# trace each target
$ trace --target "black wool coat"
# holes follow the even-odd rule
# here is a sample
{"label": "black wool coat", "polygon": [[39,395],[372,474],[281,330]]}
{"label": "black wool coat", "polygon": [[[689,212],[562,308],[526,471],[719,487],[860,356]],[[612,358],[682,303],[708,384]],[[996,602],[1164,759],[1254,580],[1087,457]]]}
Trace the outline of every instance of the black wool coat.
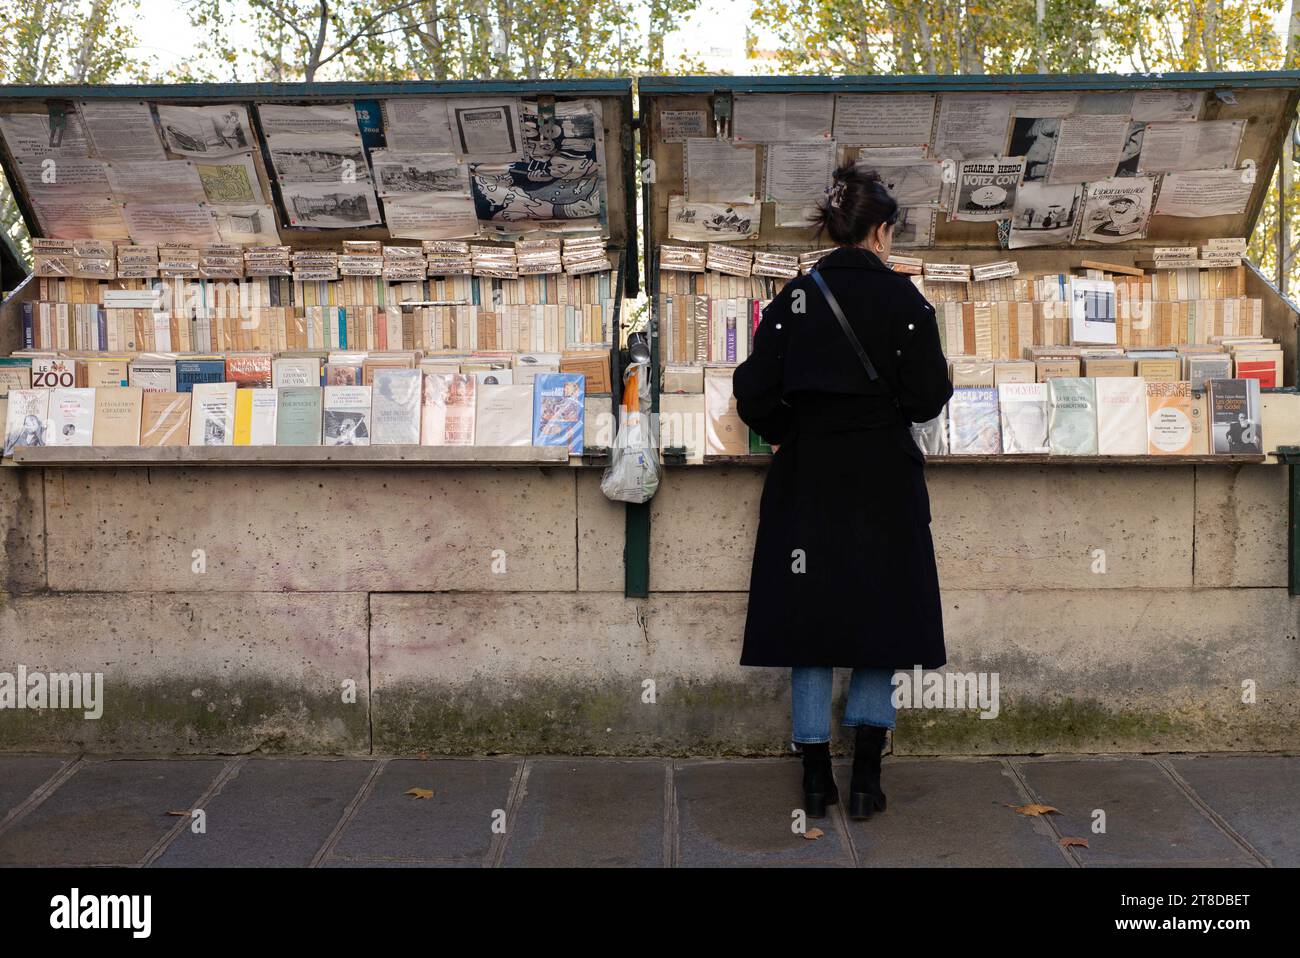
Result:
{"label": "black wool coat", "polygon": [[762,492],[741,664],[757,666],[824,666],[908,669],[940,667],[946,662],[938,579],[929,524],[931,516],[922,455],[910,435],[909,424],[937,417],[952,393],[933,308],[905,275],[895,273],[869,250],[842,246],[823,257],[818,268],[880,376],[873,383],[811,276],[793,278],[763,311],[749,358],[735,369],[732,383],[740,417],[770,443],[778,444]]}

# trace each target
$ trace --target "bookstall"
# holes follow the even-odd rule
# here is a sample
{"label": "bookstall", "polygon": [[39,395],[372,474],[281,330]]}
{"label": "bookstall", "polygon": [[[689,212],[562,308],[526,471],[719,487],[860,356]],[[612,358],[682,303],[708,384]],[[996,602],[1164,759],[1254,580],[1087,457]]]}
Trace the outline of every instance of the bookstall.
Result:
{"label": "bookstall", "polygon": [[[619,396],[618,331],[622,295],[636,290],[629,80],[500,83],[352,83],[0,89],[0,158],[32,239],[34,274],[4,303],[0,326],[0,369],[7,407],[6,463],[147,465],[167,462],[318,463],[599,464],[610,446]],[[343,456],[286,450],[345,446],[363,449]]]}
{"label": "bookstall", "polygon": [[1275,450],[1296,442],[1296,312],[1245,256],[1300,95],[1300,74],[1282,73],[1140,76],[647,78],[639,81],[642,163],[653,175],[644,192],[646,287],[652,303],[655,402],[668,464],[728,465],[765,461],[771,450],[736,417],[730,373],[746,356],[762,308],[788,279],[808,270],[826,246],[806,224],[837,166],[851,161],[879,171],[902,207],[890,266],[909,275],[934,305],[956,392],[943,417],[913,430],[929,462],[936,465],[1218,467],[1278,461]]}

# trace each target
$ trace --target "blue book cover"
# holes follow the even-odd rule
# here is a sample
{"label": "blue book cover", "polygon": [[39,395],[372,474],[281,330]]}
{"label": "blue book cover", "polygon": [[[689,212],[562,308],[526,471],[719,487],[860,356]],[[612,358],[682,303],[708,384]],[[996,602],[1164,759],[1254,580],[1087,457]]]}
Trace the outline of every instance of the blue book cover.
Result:
{"label": "blue book cover", "polygon": [[371,150],[385,147],[386,141],[383,130],[381,105],[377,99],[360,99],[352,102],[357,118],[363,144],[367,150]]}
{"label": "blue book cover", "polygon": [[220,359],[212,360],[186,360],[182,359],[177,361],[176,368],[177,391],[183,393],[191,393],[195,383],[219,383],[225,381],[225,361]]}
{"label": "blue book cover", "polygon": [[584,422],[585,376],[577,373],[538,373],[534,381],[533,444],[541,446],[567,446],[571,454],[581,454],[584,450]]}

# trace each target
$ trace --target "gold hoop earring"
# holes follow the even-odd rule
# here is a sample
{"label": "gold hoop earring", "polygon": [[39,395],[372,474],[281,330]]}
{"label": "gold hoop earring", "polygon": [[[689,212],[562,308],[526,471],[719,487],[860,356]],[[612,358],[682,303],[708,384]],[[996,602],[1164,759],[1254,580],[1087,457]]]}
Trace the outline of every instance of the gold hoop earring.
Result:
{"label": "gold hoop earring", "polygon": [[884,246],[878,242],[874,245],[877,252],[883,252]]}

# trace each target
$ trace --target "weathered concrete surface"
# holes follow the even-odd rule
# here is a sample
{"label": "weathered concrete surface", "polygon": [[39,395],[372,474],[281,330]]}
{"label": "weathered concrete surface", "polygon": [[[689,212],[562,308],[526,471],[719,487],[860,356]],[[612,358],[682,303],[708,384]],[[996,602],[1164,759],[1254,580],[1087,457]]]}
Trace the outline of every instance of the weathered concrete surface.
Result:
{"label": "weathered concrete surface", "polygon": [[38,590],[45,587],[45,532],[42,478],[39,471],[0,467],[0,593],[18,593]]}
{"label": "weathered concrete surface", "polygon": [[[574,470],[567,467],[433,470],[402,468],[224,468],[188,469],[49,469],[45,483],[51,589],[62,590],[135,591],[273,591],[480,590],[525,591],[575,589],[576,561]],[[194,549],[206,550],[206,573],[192,572]],[[505,572],[493,572],[494,551],[504,551]]]}
{"label": "weathered concrete surface", "polygon": [[[369,750],[366,596],[353,594],[296,595],[244,593],[238,595],[137,593],[12,596],[0,610],[0,670],[14,675],[21,664],[31,673],[68,672],[102,673],[104,706],[100,719],[85,719],[85,709],[0,710],[0,750],[183,752],[357,752]],[[355,682],[355,702],[344,702],[344,681]]]}
{"label": "weathered concrete surface", "polygon": [[779,751],[788,732],[787,675],[781,670],[742,670],[737,664],[744,595],[655,596],[643,603],[610,593],[584,593],[578,597],[548,594],[519,595],[506,605],[490,595],[374,595],[371,614],[372,704],[376,749],[386,751],[473,751],[674,754],[731,751]]}
{"label": "weathered concrete surface", "polygon": [[[946,591],[943,598],[950,671],[999,673],[1000,710],[996,719],[979,719],[976,712],[926,709],[902,714],[895,749],[904,754],[1059,751],[1074,752],[1286,749],[1300,747],[1300,600],[1289,597],[1284,589],[1222,589],[1212,590],[1035,591],[1031,592]],[[1243,682],[1255,684],[1255,704],[1243,704]]]}
{"label": "weathered concrete surface", "polygon": [[[943,465],[928,469],[936,553],[943,588],[965,589],[1037,588],[1086,589],[1191,587],[1195,482],[1193,467],[975,467]],[[764,470],[753,467],[700,470],[674,469],[652,503],[651,588],[655,591],[742,591],[747,589]],[[1263,506],[1260,524],[1272,518],[1284,524],[1285,497]],[[1105,575],[1093,572],[1096,549],[1105,550]]]}
{"label": "weathered concrete surface", "polygon": [[[387,751],[558,751],[627,754],[781,753],[789,737],[788,677],[784,669],[744,669],[738,663],[745,596],[732,593],[654,596],[642,603],[612,595],[530,595],[504,606],[491,595],[377,595],[372,598],[372,702],[376,748]],[[919,709],[902,712],[894,748],[900,755],[1055,751],[1244,750],[1300,747],[1300,648],[1296,626],[1300,603],[1280,589],[1224,590],[948,591],[944,598],[951,671],[998,673],[998,717],[983,720],[974,709]],[[1257,684],[1257,704],[1241,704],[1243,681]],[[646,681],[654,681],[655,704],[642,700]]]}
{"label": "weathered concrete surface", "polygon": [[577,516],[578,524],[578,587],[580,591],[609,591],[622,593],[624,587],[624,555],[626,504],[607,500],[600,488],[601,472],[584,470],[576,473]]}
{"label": "weathered concrete surface", "polygon": [[[105,671],[113,710],[97,723],[61,713],[0,713],[0,749],[359,752],[371,749],[368,681],[373,681],[374,749],[398,753],[496,750],[623,754],[777,754],[786,747],[789,705],[785,671],[737,666],[762,467],[671,469],[652,507],[651,598],[623,599],[624,506],[603,499],[596,469],[229,468],[0,470],[0,669]],[[929,472],[952,667],[1000,674],[1000,718],[980,721],[973,712],[928,711],[901,716],[898,753],[1271,749],[1300,745],[1300,659],[1296,637],[1300,605],[1285,595],[1286,470],[1279,467],[979,467],[937,466]],[[357,679],[357,705],[341,703],[343,680]],[[1258,705],[1239,704],[1245,680],[1257,683]],[[206,552],[206,572],[194,572],[194,549]],[[1096,549],[1105,550],[1105,573],[1096,572]],[[506,571],[492,571],[498,548]]]}
{"label": "weathered concrete surface", "polygon": [[1204,468],[1197,471],[1195,533],[1195,586],[1200,587],[1285,587],[1288,581],[1287,512],[1289,468],[1271,467]]}

